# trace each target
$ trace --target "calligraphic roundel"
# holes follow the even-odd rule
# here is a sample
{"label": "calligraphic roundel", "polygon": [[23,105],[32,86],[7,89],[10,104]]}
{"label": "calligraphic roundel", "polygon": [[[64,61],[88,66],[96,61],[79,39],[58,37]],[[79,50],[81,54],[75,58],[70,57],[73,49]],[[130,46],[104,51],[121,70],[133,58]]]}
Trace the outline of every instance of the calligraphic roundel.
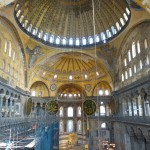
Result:
{"label": "calligraphic roundel", "polygon": [[83,110],[86,115],[91,115],[95,113],[96,111],[96,105],[95,101],[91,100],[87,100],[83,102]]}
{"label": "calligraphic roundel", "polygon": [[46,104],[46,111],[49,113],[57,113],[58,111],[58,103],[57,102],[53,100],[54,101],[48,101]]}

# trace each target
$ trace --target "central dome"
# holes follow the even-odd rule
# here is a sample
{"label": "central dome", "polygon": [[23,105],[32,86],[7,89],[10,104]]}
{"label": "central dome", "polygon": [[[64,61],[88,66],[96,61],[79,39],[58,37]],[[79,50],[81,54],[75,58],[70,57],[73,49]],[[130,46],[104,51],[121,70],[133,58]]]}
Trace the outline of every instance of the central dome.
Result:
{"label": "central dome", "polygon": [[[16,5],[15,10],[15,16],[16,20],[23,31],[34,38],[43,43],[47,45],[53,46],[64,47],[81,47],[90,46],[95,44],[101,44],[105,43],[109,41],[118,35],[126,26],[130,19],[130,11],[127,2],[124,0],[94,0],[94,5],[91,0],[19,0]],[[93,31],[95,26],[95,32]],[[95,6],[93,10],[93,5]]]}

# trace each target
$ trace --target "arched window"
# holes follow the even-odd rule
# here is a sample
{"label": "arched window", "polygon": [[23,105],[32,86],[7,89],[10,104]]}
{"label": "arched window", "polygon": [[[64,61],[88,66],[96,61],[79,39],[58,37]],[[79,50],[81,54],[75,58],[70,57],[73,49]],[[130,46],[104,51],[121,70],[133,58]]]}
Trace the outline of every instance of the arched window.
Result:
{"label": "arched window", "polygon": [[114,27],[113,25],[111,28],[113,34],[114,36],[117,32],[115,28]]}
{"label": "arched window", "polygon": [[63,117],[63,107],[60,107],[59,114],[60,117]]}
{"label": "arched window", "polygon": [[112,37],[111,36],[111,31],[110,33],[109,29],[107,29],[106,32],[108,38]]}
{"label": "arched window", "polygon": [[127,66],[127,59],[125,57],[124,62],[124,66]]}
{"label": "arched window", "polygon": [[132,56],[134,59],[136,55],[136,51],[135,42],[132,42]]}
{"label": "arched window", "polygon": [[72,107],[68,107],[68,117],[73,117],[73,108]]}
{"label": "arched window", "polygon": [[73,39],[71,37],[69,40],[69,45],[73,45]]}
{"label": "arched window", "polygon": [[116,26],[119,32],[121,29],[120,24],[117,22],[116,21]]}
{"label": "arched window", "polygon": [[124,74],[122,74],[122,81],[124,81]]}
{"label": "arched window", "polygon": [[140,69],[142,69],[143,65],[141,59],[140,62]]}
{"label": "arched window", "polygon": [[63,133],[64,131],[64,124],[62,120],[59,122],[59,127],[60,133]]}
{"label": "arched window", "polygon": [[32,26],[32,25],[31,23],[27,29],[27,31],[31,32]]}
{"label": "arched window", "polygon": [[106,129],[106,123],[102,123],[101,126],[102,129]]}
{"label": "arched window", "polygon": [[80,117],[81,117],[81,109],[80,105],[77,109],[77,116]]}
{"label": "arched window", "polygon": [[78,120],[77,125],[77,132],[80,133],[82,132],[82,124],[81,120]]}
{"label": "arched window", "polygon": [[36,95],[36,92],[34,91],[32,91],[31,95],[34,96]]}
{"label": "arched window", "polygon": [[24,16],[22,15],[19,20],[20,22],[21,24],[24,18]]}
{"label": "arched window", "polygon": [[97,34],[95,37],[95,41],[98,42],[100,41],[100,38]]}
{"label": "arched window", "polygon": [[149,58],[147,54],[146,61],[147,65],[149,65]]}
{"label": "arched window", "polygon": [[10,40],[9,45],[9,57],[11,57],[12,53],[12,45]]}
{"label": "arched window", "polygon": [[67,123],[67,132],[69,133],[74,131],[73,122],[73,120],[68,120]]}
{"label": "arched window", "polygon": [[5,44],[4,51],[6,54],[7,50],[7,40],[5,40]]}
{"label": "arched window", "polygon": [[21,12],[21,10],[18,10],[17,14],[16,15],[18,18]]}
{"label": "arched window", "polygon": [[48,39],[48,33],[45,33],[44,36],[44,41],[47,41]]}
{"label": "arched window", "polygon": [[104,33],[102,31],[101,36],[101,38],[104,43],[106,42],[106,37]]}
{"label": "arched window", "polygon": [[53,43],[54,41],[54,36],[52,34],[50,37],[50,43]]}
{"label": "arched window", "polygon": [[103,90],[99,90],[99,94],[101,97],[104,93]]}
{"label": "arched window", "polygon": [[65,39],[67,38],[63,38],[62,43],[64,45],[66,45],[67,40]]}
{"label": "arched window", "polygon": [[26,29],[28,22],[28,20],[25,20],[24,26]]}
{"label": "arched window", "polygon": [[79,46],[80,45],[80,41],[79,38],[76,38],[76,46]]}
{"label": "arched window", "polygon": [[134,65],[134,73],[136,73],[137,72],[136,65]]}
{"label": "arched window", "polygon": [[82,39],[82,45],[86,45],[86,38],[84,36]]}
{"label": "arched window", "polygon": [[105,95],[109,95],[109,91],[107,90],[105,90]]}
{"label": "arched window", "polygon": [[146,38],[144,41],[144,46],[146,50],[148,47],[148,42]]}
{"label": "arched window", "polygon": [[123,19],[124,18],[120,18],[120,21],[123,27],[125,24],[125,23]]}
{"label": "arched window", "polygon": [[126,70],[125,73],[125,78],[128,79],[128,74]]}
{"label": "arched window", "polygon": [[129,49],[128,54],[128,59],[130,63],[131,60],[131,54]]}
{"label": "arched window", "polygon": [[138,40],[137,45],[137,50],[138,54],[139,54],[141,50],[140,47],[140,42]]}
{"label": "arched window", "polygon": [[94,42],[92,37],[89,37],[88,40],[89,40],[89,44],[93,44],[93,42]]}
{"label": "arched window", "polygon": [[43,33],[42,29],[38,34],[38,37],[41,38],[42,38]]}
{"label": "arched window", "polygon": [[15,60],[15,56],[16,54],[14,50],[13,57],[13,62]]}
{"label": "arched window", "polygon": [[105,106],[100,106],[100,116],[104,116],[106,113]]}
{"label": "arched window", "polygon": [[127,8],[126,7],[126,11],[128,15],[130,14],[130,10]]}
{"label": "arched window", "polygon": [[60,44],[60,37],[57,37],[55,41],[56,44]]}
{"label": "arched window", "polygon": [[128,15],[127,17],[126,13],[123,14],[126,21],[128,21]]}
{"label": "arched window", "polygon": [[132,70],[133,69],[129,68],[129,75],[131,78],[132,74]]}

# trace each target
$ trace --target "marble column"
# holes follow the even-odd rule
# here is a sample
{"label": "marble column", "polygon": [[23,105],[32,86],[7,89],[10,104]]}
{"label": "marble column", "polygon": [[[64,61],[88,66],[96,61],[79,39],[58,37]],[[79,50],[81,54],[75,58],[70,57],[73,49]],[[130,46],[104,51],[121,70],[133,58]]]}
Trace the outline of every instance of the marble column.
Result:
{"label": "marble column", "polygon": [[16,101],[19,99],[15,98],[14,98],[14,117],[16,117]]}
{"label": "marble column", "polygon": [[144,99],[145,93],[143,92],[141,92],[140,96],[141,94],[142,105],[142,109],[143,115],[145,118],[145,97]]}
{"label": "marble column", "polygon": [[128,96],[129,102],[130,100],[131,106],[132,116],[134,116],[133,101],[133,94],[132,94]]}
{"label": "marble column", "polygon": [[134,93],[136,94],[134,95],[136,100],[136,104],[137,112],[137,116],[139,116],[139,98],[138,100],[139,94],[138,93]]}
{"label": "marble column", "polygon": [[7,117],[8,111],[8,99],[11,97],[8,95],[6,95],[6,99],[5,108],[5,119]]}
{"label": "marble column", "polygon": [[4,94],[0,94],[0,118],[2,118],[2,110],[3,102]]}
{"label": "marble column", "polygon": [[9,113],[9,117],[12,117],[12,105],[13,97],[10,97],[10,106]]}

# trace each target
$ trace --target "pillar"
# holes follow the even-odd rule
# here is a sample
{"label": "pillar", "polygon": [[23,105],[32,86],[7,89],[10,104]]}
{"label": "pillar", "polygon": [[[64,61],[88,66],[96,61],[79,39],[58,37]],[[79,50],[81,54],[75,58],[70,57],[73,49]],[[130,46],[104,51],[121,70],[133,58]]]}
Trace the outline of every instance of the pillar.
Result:
{"label": "pillar", "polygon": [[139,116],[139,98],[138,100],[139,94],[138,93],[134,93],[136,94],[134,95],[136,100],[136,104],[137,112],[137,116]]}
{"label": "pillar", "polygon": [[2,108],[3,102],[4,94],[0,94],[0,118],[2,118]]}
{"label": "pillar", "polygon": [[13,97],[10,97],[10,106],[9,117],[12,117],[12,105]]}
{"label": "pillar", "polygon": [[15,98],[14,101],[14,117],[16,117],[16,101],[19,99]]}
{"label": "pillar", "polygon": [[134,116],[133,101],[133,94],[132,94],[128,96],[129,102],[130,100],[131,106],[132,116]]}
{"label": "pillar", "polygon": [[145,106],[144,108],[145,102],[145,97],[144,99],[145,93],[143,92],[141,92],[140,96],[141,94],[142,105],[142,109],[143,115],[145,118]]}
{"label": "pillar", "polygon": [[5,119],[7,117],[8,111],[8,99],[11,97],[8,95],[6,95],[6,99],[5,108]]}

